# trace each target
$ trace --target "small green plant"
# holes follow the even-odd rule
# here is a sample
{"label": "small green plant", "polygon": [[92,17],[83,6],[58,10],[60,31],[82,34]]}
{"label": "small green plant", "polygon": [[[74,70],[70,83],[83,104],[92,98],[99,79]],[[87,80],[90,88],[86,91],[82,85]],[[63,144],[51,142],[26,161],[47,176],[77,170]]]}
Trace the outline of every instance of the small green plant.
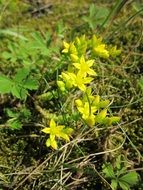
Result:
{"label": "small green plant", "polygon": [[91,4],[89,10],[89,14],[88,16],[84,16],[83,19],[89,26],[89,29],[90,27],[93,31],[97,26],[101,26],[107,17],[109,13],[109,9],[106,7],[97,6],[93,4]]}
{"label": "small green plant", "polygon": [[115,164],[114,168],[111,163],[103,164],[103,170],[102,170],[104,174],[105,178],[109,179],[111,182],[111,186],[113,190],[117,190],[119,187],[123,190],[130,190],[130,187],[135,186],[133,185],[137,184],[138,180],[138,174],[134,171],[128,172],[127,169],[127,165],[125,164],[125,160],[124,163],[121,159],[121,156],[118,156],[115,163]]}
{"label": "small green plant", "polygon": [[[94,95],[93,92],[92,82],[94,81],[97,74],[94,68],[95,66],[95,58],[99,59],[102,58],[107,59],[111,56],[112,57],[119,55],[120,51],[115,48],[117,47],[109,47],[102,41],[102,37],[101,39],[94,35],[90,40],[84,34],[83,36],[75,38],[75,40],[69,43],[63,41],[64,48],[61,52],[65,54],[65,58],[68,64],[66,71],[62,71],[58,78],[57,83],[59,89],[55,89],[51,92],[47,92],[46,95],[53,94],[61,94],[62,98],[61,103],[63,104],[67,101],[71,102],[68,106],[64,106],[64,116],[57,113],[50,113],[38,107],[39,111],[43,114],[46,119],[50,120],[50,127],[43,129],[42,128],[42,132],[49,133],[50,137],[46,142],[46,146],[52,146],[52,148],[57,149],[57,143],[55,137],[60,137],[66,139],[64,140],[69,140],[69,136],[73,130],[76,130],[76,126],[70,128],[66,128],[60,125],[56,126],[54,119],[59,123],[64,122],[64,118],[68,117],[68,121],[72,119],[77,115],[75,122],[80,122],[82,127],[87,126],[93,127],[97,124],[109,126],[119,121],[120,117],[116,116],[110,117],[108,111],[109,106],[111,101],[107,100],[103,100],[99,95]],[[72,98],[78,93],[80,94],[79,98],[75,98],[74,103]],[[39,98],[45,97],[45,95],[40,94]],[[74,111],[72,111],[71,107],[74,107]],[[74,105],[71,105],[72,101]],[[69,96],[71,97],[69,101]],[[50,116],[53,115],[53,118]],[[68,129],[68,134],[67,135],[67,131]],[[49,98],[52,99],[52,97]]]}
{"label": "small green plant", "polygon": [[31,116],[31,113],[29,109],[25,108],[21,108],[20,110],[14,111],[16,110],[6,109],[6,112],[8,116],[9,117],[11,118],[7,120],[7,125],[10,126],[11,129],[21,129],[23,124],[24,123],[28,123],[29,120]]}
{"label": "small green plant", "polygon": [[9,93],[10,93],[17,98],[24,100],[26,100],[28,94],[28,90],[36,90],[38,87],[38,81],[32,78],[34,77],[31,76],[31,72],[29,68],[21,68],[23,69],[19,69],[16,74],[13,78],[8,77],[4,75],[1,75],[0,78],[0,93],[4,94]]}
{"label": "small green plant", "polygon": [[[27,65],[33,67],[31,66],[35,67],[36,65],[40,65],[44,63],[45,58],[49,57],[52,51],[53,51],[51,47],[49,48],[51,41],[51,34],[47,32],[45,33],[44,37],[38,32],[33,32],[30,37],[31,38],[26,38],[22,35],[19,34],[14,31],[10,30],[0,30],[0,33],[3,37],[8,36],[12,37],[16,37],[20,40],[15,40],[14,42],[11,40],[10,39],[7,43],[7,49],[2,52],[2,58],[11,62],[12,64],[16,65],[17,62],[22,64],[25,66]],[[57,48],[53,48],[55,52],[55,50]]]}

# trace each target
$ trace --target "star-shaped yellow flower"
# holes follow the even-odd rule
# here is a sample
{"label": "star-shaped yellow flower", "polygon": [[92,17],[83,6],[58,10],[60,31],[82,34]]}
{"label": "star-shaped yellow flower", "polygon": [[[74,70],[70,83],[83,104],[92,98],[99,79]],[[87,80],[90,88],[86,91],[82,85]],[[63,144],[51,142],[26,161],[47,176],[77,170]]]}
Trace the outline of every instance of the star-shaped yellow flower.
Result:
{"label": "star-shaped yellow flower", "polygon": [[68,73],[68,75],[69,75],[73,85],[76,87],[77,87],[82,91],[86,91],[86,84],[88,84],[94,79],[91,77],[87,77],[83,76],[79,71],[76,76],[74,73]]}
{"label": "star-shaped yellow flower", "polygon": [[96,107],[90,106],[88,102],[85,102],[83,106],[77,106],[78,111],[82,114],[82,118],[86,120],[89,116],[93,114],[97,111]]}
{"label": "star-shaped yellow flower", "polygon": [[94,61],[95,60],[91,60],[85,61],[84,55],[83,57],[82,55],[79,61],[79,63],[73,63],[73,64],[75,67],[76,68],[79,70],[80,74],[86,76],[87,74],[92,75],[96,75],[96,73],[93,69],[89,68],[93,65]]}
{"label": "star-shaped yellow flower", "polygon": [[74,44],[74,42],[70,43],[68,43],[65,41],[63,42],[64,50],[63,48],[62,53],[68,53],[72,54],[77,55],[77,50]]}
{"label": "star-shaped yellow flower", "polygon": [[94,107],[88,104],[90,103],[86,102],[84,103],[79,99],[77,99],[76,102],[77,107],[78,111],[82,114],[82,118],[85,120],[88,125],[92,127],[95,123],[95,117],[94,113],[97,111],[96,107]]}
{"label": "star-shaped yellow flower", "polygon": [[46,141],[46,145],[47,147],[51,146],[55,149],[57,149],[58,146],[57,145],[56,138],[55,140],[56,137],[60,138],[60,137],[64,139],[65,140],[70,141],[69,135],[72,133],[73,129],[71,128],[65,128],[65,126],[63,125],[56,125],[55,121],[52,119],[51,118],[50,125],[50,126],[43,129],[42,128],[42,132],[47,133],[45,134],[50,134],[50,138]]}

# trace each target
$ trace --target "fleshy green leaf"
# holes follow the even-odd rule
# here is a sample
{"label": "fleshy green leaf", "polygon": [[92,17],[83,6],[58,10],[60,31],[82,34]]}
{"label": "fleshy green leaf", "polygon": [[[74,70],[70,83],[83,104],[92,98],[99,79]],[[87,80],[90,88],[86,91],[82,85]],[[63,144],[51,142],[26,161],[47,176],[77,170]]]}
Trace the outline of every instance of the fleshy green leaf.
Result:
{"label": "fleshy green leaf", "polygon": [[105,109],[101,111],[96,117],[96,121],[99,123],[105,122],[104,121],[104,120],[107,114],[107,109]]}
{"label": "fleshy green leaf", "polygon": [[62,130],[64,131],[63,132],[68,135],[72,135],[70,134],[74,131],[73,130],[72,128],[66,128]]}

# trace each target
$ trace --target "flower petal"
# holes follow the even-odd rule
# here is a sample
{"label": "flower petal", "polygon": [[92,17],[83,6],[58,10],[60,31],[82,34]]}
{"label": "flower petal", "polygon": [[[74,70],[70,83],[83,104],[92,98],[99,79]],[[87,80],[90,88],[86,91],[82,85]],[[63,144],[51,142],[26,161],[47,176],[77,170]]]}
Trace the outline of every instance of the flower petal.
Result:
{"label": "flower petal", "polygon": [[56,127],[56,124],[54,120],[52,118],[50,121],[50,127],[51,129]]}
{"label": "flower petal", "polygon": [[55,139],[51,140],[50,139],[50,143],[53,148],[57,150],[58,146],[57,147],[57,143]]}
{"label": "flower petal", "polygon": [[55,139],[55,135],[50,135],[50,145],[55,149],[57,149],[58,145],[57,147],[57,143]]}
{"label": "flower petal", "polygon": [[78,63],[73,63],[73,64],[75,68],[80,69],[80,64]]}
{"label": "flower petal", "polygon": [[50,128],[45,128],[41,130],[43,132],[49,134],[50,132]]}
{"label": "flower petal", "polygon": [[86,64],[89,66],[87,67],[91,67],[93,65],[94,61],[95,60],[89,60],[87,62],[86,60]]}
{"label": "flower petal", "polygon": [[87,73],[90,75],[95,75],[96,77],[97,74],[94,70],[89,68]]}

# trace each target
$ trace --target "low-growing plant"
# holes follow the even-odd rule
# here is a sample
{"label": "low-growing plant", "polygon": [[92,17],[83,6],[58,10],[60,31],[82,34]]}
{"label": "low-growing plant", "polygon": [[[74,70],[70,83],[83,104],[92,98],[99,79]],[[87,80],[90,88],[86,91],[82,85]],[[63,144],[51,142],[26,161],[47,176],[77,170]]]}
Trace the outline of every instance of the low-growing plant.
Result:
{"label": "low-growing plant", "polygon": [[28,90],[36,90],[38,87],[38,81],[35,79],[33,79],[32,74],[30,70],[30,68],[21,68],[23,69],[19,69],[16,74],[13,78],[5,76],[6,75],[1,75],[0,78],[0,93],[4,94],[9,93],[10,93],[17,98],[24,100],[26,100],[28,94]]}
{"label": "low-growing plant", "polygon": [[113,190],[115,190],[119,189],[119,187],[123,190],[130,190],[130,188],[136,184],[137,184],[138,180],[139,180],[138,175],[136,172],[137,171],[128,171],[128,166],[127,161],[123,160],[122,156],[118,156],[115,162],[114,167],[111,163],[103,164],[103,168],[102,172],[104,173],[105,178],[109,179],[111,182],[111,186]]}
{"label": "low-growing plant", "polygon": [[[99,137],[100,133],[97,136],[96,130],[102,128],[107,129],[112,126],[112,127],[120,121],[120,116],[111,113],[110,108],[112,101],[107,98],[103,97],[97,92],[96,79],[98,77],[99,65],[102,61],[114,60],[114,58],[120,55],[121,50],[114,46],[108,45],[104,43],[102,38],[95,35],[89,38],[84,35],[75,38],[72,42],[63,41],[63,48],[61,57],[61,61],[57,74],[56,79],[53,77],[52,81],[48,81],[47,72],[43,75],[43,72],[37,76],[37,71],[41,71],[38,67],[34,67],[26,64],[23,68],[17,70],[16,74],[13,76],[0,75],[0,94],[12,94],[14,98],[19,99],[21,102],[19,108],[15,109],[6,108],[6,113],[9,118],[5,124],[12,129],[19,129],[31,119],[31,111],[26,105],[27,97],[31,98],[35,107],[35,110],[41,114],[42,120],[42,124],[38,125],[43,128],[39,130],[42,135],[46,134],[46,146],[56,150],[60,149],[65,143],[63,140],[70,144],[70,139],[76,139],[78,135],[87,130],[93,129],[95,130],[91,130],[94,135]],[[111,187],[115,190],[119,187],[125,190],[129,190],[131,186],[137,183],[138,179],[136,172],[127,173],[127,167],[120,164],[121,160],[120,159],[115,162],[116,166],[113,168],[111,164],[103,165],[103,172],[105,177],[111,181]],[[44,51],[42,56],[46,56],[46,49],[44,43],[41,44],[41,38],[40,41],[40,49]],[[40,86],[41,78],[46,83]],[[31,91],[38,91],[32,96]],[[39,35],[34,38],[39,40]],[[38,48],[36,44],[32,46]],[[39,87],[42,87],[39,91]],[[58,106],[54,106],[55,103]]]}
{"label": "low-growing plant", "polygon": [[[118,56],[121,51],[116,49],[116,47],[109,47],[103,43],[102,38],[98,38],[95,34],[90,40],[84,35],[80,37],[76,37],[74,41],[69,43],[65,42],[65,40],[63,44],[65,48],[61,51],[65,54],[67,62],[69,62],[67,65],[67,71],[63,71],[59,76],[57,82],[60,91],[59,93],[63,94],[62,100],[70,102],[64,108],[64,112],[66,115],[70,115],[70,119],[76,112],[79,118],[78,120],[82,123],[81,126],[88,126],[93,127],[97,124],[109,126],[119,121],[121,117],[113,116],[109,117],[108,109],[110,104],[110,100],[104,100],[98,95],[94,95],[93,90],[93,82],[98,74],[95,70],[95,58],[100,59],[100,58],[107,59],[111,56],[111,57]],[[51,146],[57,148],[57,144],[56,143],[52,146],[53,137],[51,137],[51,133],[52,135],[54,131],[49,129],[52,127],[48,128],[48,132],[50,135],[50,139],[46,145]],[[50,126],[54,122],[52,119],[50,122]],[[66,135],[64,127],[62,127],[65,134]],[[56,136],[56,128],[55,130],[54,136]],[[71,130],[69,131],[76,130],[75,128]],[[47,131],[43,129],[42,131],[44,132]],[[57,118],[61,116],[58,114]],[[48,118],[48,113],[47,116]],[[58,131],[58,126],[57,129]],[[59,136],[60,138],[60,133]]]}
{"label": "low-growing plant", "polygon": [[91,4],[89,8],[89,15],[83,17],[84,22],[88,24],[90,29],[94,30],[95,29],[99,26],[101,26],[107,17],[109,13],[109,9],[107,7],[97,6],[93,5],[95,4]]}
{"label": "low-growing plant", "polygon": [[9,117],[11,118],[7,120],[7,125],[10,126],[11,129],[21,129],[23,124],[21,123],[28,123],[29,120],[31,116],[31,113],[29,109],[25,108],[20,108],[20,110],[15,111],[10,109],[6,109],[6,112],[8,116]]}

